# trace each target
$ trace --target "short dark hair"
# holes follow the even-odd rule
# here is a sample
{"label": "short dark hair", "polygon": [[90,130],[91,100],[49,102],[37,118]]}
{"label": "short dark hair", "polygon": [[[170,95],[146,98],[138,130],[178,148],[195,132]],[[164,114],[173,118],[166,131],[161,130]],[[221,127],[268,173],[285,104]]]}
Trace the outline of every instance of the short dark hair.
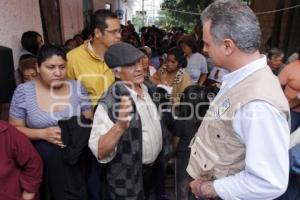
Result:
{"label": "short dark hair", "polygon": [[210,33],[215,43],[219,43],[227,38],[231,39],[242,52],[247,53],[253,53],[259,49],[261,40],[261,31],[258,20],[251,8],[243,4],[239,1],[227,0],[217,0],[212,3],[203,11],[202,10],[201,19],[203,24],[206,22],[210,22]]}
{"label": "short dark hair", "polygon": [[22,34],[21,40],[21,44],[23,48],[34,55],[38,55],[37,54],[39,48],[37,40],[38,37],[42,37],[38,32],[34,31],[27,31]]}
{"label": "short dark hair", "polygon": [[66,40],[64,44],[65,46],[70,45],[68,44],[74,41],[76,42],[76,40],[72,38],[73,39],[70,39]]}
{"label": "short dark hair", "polygon": [[282,57],[282,58],[284,57],[284,53],[281,49],[277,48],[271,48],[271,49],[267,51],[267,58],[269,59]]}
{"label": "short dark hair", "polygon": [[98,29],[102,32],[108,27],[106,23],[106,19],[110,18],[114,19],[118,19],[117,15],[110,11],[105,9],[100,9],[96,11],[95,11],[93,15],[92,14],[91,24],[91,28],[92,36],[94,36],[94,29]]}
{"label": "short dark hair", "polygon": [[298,54],[298,60],[300,60],[300,47],[298,47],[296,51]]}
{"label": "short dark hair", "polygon": [[[184,104],[179,104],[178,111],[179,117],[185,117],[190,116],[192,111],[194,111],[192,120],[199,123],[202,121],[196,117],[204,117],[208,109],[209,105],[209,101],[207,97],[208,91],[208,89],[204,86],[195,85],[191,85],[191,86],[186,87],[181,97],[180,102]],[[190,104],[190,106],[187,105],[186,103]],[[193,108],[190,107],[191,105]]]}
{"label": "short dark hair", "polygon": [[84,41],[88,39],[89,39],[90,35],[92,34],[90,29],[86,27],[82,30],[81,34]]}
{"label": "short dark hair", "polygon": [[143,52],[149,59],[149,55],[145,48],[142,47],[138,48],[141,52]]}
{"label": "short dark hair", "polygon": [[37,55],[37,63],[39,67],[40,67],[43,62],[49,58],[50,58],[55,55],[63,58],[63,60],[67,61],[66,55],[66,51],[63,47],[56,45],[50,44],[46,44],[48,45],[43,45],[39,51]]}
{"label": "short dark hair", "polygon": [[32,57],[31,58],[27,58],[20,61],[19,66],[19,70],[22,72],[28,69],[36,69],[36,67],[37,59]]}
{"label": "short dark hair", "polygon": [[18,71],[18,73],[22,83],[24,83],[25,82],[23,74],[25,70],[32,69],[36,71],[36,67],[37,59],[33,57],[31,57],[24,59],[20,60]]}
{"label": "short dark hair", "polygon": [[170,55],[174,55],[176,60],[178,61],[179,67],[184,68],[187,66],[187,61],[184,55],[184,53],[181,48],[177,47],[174,47],[170,49],[169,50],[167,54]]}
{"label": "short dark hair", "polygon": [[191,48],[192,52],[192,53],[196,53],[197,51],[196,41],[192,36],[188,35],[185,35],[181,37],[178,43],[178,45],[180,45],[184,44]]}

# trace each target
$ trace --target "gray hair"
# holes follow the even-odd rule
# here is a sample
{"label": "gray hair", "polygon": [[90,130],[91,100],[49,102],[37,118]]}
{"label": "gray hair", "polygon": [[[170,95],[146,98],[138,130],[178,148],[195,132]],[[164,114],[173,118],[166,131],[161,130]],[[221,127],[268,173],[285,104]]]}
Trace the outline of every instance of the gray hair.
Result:
{"label": "gray hair", "polygon": [[252,53],[259,49],[260,45],[261,36],[261,32],[258,21],[254,13],[248,6],[244,5],[239,2],[232,0],[218,0],[208,6],[202,13],[201,18],[203,24],[208,21],[212,22],[211,23],[210,31],[215,43],[219,43],[223,40],[227,38],[233,40],[237,47],[242,51],[246,53]]}

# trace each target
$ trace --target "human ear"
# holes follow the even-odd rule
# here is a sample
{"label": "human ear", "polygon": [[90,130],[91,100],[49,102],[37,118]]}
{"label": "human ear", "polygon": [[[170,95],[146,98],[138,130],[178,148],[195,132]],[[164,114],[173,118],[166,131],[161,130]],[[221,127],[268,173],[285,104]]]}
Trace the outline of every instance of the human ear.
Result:
{"label": "human ear", "polygon": [[114,70],[114,76],[118,79],[120,79],[121,78],[120,71],[121,70]]}
{"label": "human ear", "polygon": [[40,73],[40,68],[36,62],[35,66],[37,73]]}
{"label": "human ear", "polygon": [[98,28],[95,28],[94,31],[94,36],[97,38],[102,37],[104,33]]}
{"label": "human ear", "polygon": [[234,51],[236,47],[235,43],[230,39],[226,39],[223,41],[225,53],[227,55],[231,55]]}

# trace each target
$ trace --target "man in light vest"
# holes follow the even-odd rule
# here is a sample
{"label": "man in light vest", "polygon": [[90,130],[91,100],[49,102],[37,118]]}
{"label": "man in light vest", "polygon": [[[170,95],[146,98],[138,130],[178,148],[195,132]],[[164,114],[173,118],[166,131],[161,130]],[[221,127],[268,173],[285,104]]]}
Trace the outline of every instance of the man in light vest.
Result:
{"label": "man in light vest", "polygon": [[218,198],[225,199],[262,200],[273,199],[279,196],[286,190],[289,175],[289,161],[288,157],[289,139],[289,130],[288,121],[290,117],[289,106],[278,81],[268,66],[266,57],[259,52],[261,32],[257,18],[249,7],[236,1],[217,0],[205,9],[202,14],[204,49],[212,59],[215,64],[230,71],[230,73],[224,76],[220,91],[212,103],[191,145],[191,154],[187,170],[190,176],[194,179],[190,184],[191,189],[196,198]]}

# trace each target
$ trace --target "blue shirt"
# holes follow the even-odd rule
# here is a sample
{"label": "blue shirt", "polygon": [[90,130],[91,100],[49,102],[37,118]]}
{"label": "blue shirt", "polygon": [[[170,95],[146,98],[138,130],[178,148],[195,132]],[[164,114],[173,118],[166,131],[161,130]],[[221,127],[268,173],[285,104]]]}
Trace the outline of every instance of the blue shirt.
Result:
{"label": "blue shirt", "polygon": [[[80,115],[84,111],[91,109],[91,104],[86,91],[79,81],[71,80],[73,81],[68,81],[70,88],[71,93],[69,97],[70,99],[70,105],[61,111],[55,112],[47,112],[40,109],[37,102],[36,90],[36,86],[35,81],[31,81],[26,83],[20,84],[16,89],[13,96],[10,108],[10,117],[21,120],[24,120],[27,128],[37,129],[41,129],[59,125],[58,124],[58,121],[65,118],[69,118],[73,116]],[[47,158],[51,144],[45,141],[34,141],[33,143],[41,155],[43,159]]]}

